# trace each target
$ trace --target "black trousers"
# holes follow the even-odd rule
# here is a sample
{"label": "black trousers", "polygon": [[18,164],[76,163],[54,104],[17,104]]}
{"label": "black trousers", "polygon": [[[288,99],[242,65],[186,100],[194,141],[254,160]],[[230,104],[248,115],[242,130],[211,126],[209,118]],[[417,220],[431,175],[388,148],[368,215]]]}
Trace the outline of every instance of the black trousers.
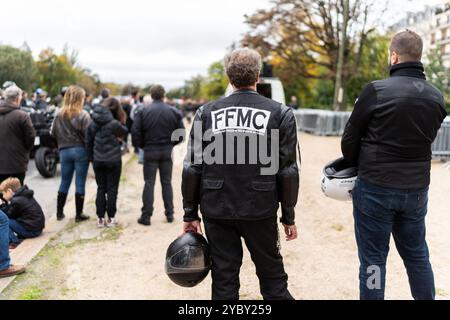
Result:
{"label": "black trousers", "polygon": [[24,183],[25,175],[27,174],[23,173],[16,173],[14,174],[0,174],[0,183],[1,183],[5,180],[9,178],[16,178],[20,180],[22,186]]}
{"label": "black trousers", "polygon": [[166,216],[170,216],[174,214],[173,197],[173,191],[171,181],[173,164],[171,156],[172,154],[172,147],[169,148],[157,149],[149,151],[145,150],[144,165],[144,176],[145,184],[142,198],[143,202],[142,215],[145,217],[151,217],[153,213],[154,193],[155,180],[157,171],[159,170],[161,186],[162,186],[162,193]]}
{"label": "black trousers", "polygon": [[109,163],[103,162],[94,162],[93,167],[97,184],[96,209],[97,216],[104,219],[106,211],[109,218],[114,218],[117,211],[117,201],[118,189],[120,181],[122,165],[121,161]]}
{"label": "black trousers", "polygon": [[212,261],[212,300],[238,300],[240,287],[239,274],[243,256],[243,251],[241,238],[243,238],[255,265],[260,285],[260,292],[265,300],[292,300],[293,298],[289,292],[287,286],[288,277],[284,269],[282,257],[279,251],[279,238],[277,221],[276,217],[268,219],[255,221],[227,220],[211,219],[204,217],[205,232],[208,239]]}

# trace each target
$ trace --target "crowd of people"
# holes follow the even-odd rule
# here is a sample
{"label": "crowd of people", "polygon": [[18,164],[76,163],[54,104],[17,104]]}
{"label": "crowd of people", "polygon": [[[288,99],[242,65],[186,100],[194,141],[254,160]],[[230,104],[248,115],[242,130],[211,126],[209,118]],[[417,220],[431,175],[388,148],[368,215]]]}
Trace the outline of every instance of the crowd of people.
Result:
{"label": "crowd of people", "polygon": [[[202,219],[211,260],[212,299],[239,300],[240,274],[243,256],[243,238],[255,265],[262,295],[265,300],[289,300],[293,298],[288,288],[288,280],[279,246],[278,210],[281,206],[281,221],[287,242],[298,238],[295,209],[298,201],[300,161],[296,121],[293,110],[299,103],[293,98],[289,107],[259,94],[256,87],[260,79],[261,57],[255,50],[244,48],[235,50],[225,58],[225,69],[234,91],[228,96],[201,106],[196,113],[183,168],[181,187],[183,199],[183,230],[185,235],[191,233],[202,234]],[[413,299],[435,300],[436,291],[426,238],[425,218],[427,214],[431,164],[431,146],[447,113],[443,95],[426,80],[422,59],[423,41],[417,33],[407,30],[394,35],[389,48],[390,78],[369,83],[359,96],[342,138],[341,147],[343,157],[333,163],[346,164],[324,171],[324,181],[333,179],[333,191],[353,200],[354,229],[360,262],[359,277],[360,298],[366,300],[384,300],[386,277],[386,266],[391,235],[406,267]],[[163,86],[155,85],[150,88],[150,98],[143,98],[143,105],[135,92],[130,98],[126,108],[106,90],[102,90],[100,103],[92,103],[87,112],[85,90],[75,85],[65,90],[62,106],[55,118],[51,131],[58,143],[61,161],[61,180],[57,204],[57,220],[65,219],[64,204],[75,173],[76,222],[89,219],[83,212],[86,176],[92,161],[98,187],[96,202],[98,227],[116,227],[116,204],[121,166],[121,146],[131,131],[133,146],[143,151],[144,174],[143,207],[138,223],[149,227],[153,213],[153,196],[156,172],[160,171],[166,219],[169,224],[174,221],[173,191],[171,183],[173,146],[184,140],[183,113],[164,102],[165,92]],[[42,210],[24,183],[27,162],[34,135],[29,117],[19,109],[23,92],[13,84],[4,91],[5,101],[0,104],[0,135],[3,147],[0,156],[0,189],[4,204],[0,212],[0,278],[23,272],[24,268],[10,265],[8,246],[12,249],[24,238],[39,236],[45,224]],[[188,244],[172,256],[181,268],[180,275],[188,277],[207,264],[198,255],[197,247]],[[267,164],[268,154],[261,154],[261,148],[269,152],[275,168]]]}
{"label": "crowd of people", "polygon": [[[96,201],[97,227],[117,227],[117,199],[122,167],[122,156],[127,152],[130,135],[135,151],[142,154],[144,171],[145,187],[143,191],[143,208],[138,223],[149,227],[153,210],[153,196],[156,172],[160,171],[167,222],[172,223],[174,219],[172,181],[172,148],[183,140],[183,136],[176,142],[171,141],[172,132],[177,129],[184,130],[182,111],[166,103],[165,90],[160,84],[152,86],[148,95],[141,97],[138,91],[132,92],[130,97],[114,98],[108,89],[102,89],[99,98],[93,99],[80,86],[75,85],[61,89],[61,105],[58,109],[50,130],[58,145],[61,168],[61,179],[56,200],[56,217],[59,222],[66,217],[65,207],[72,181],[75,175],[75,222],[87,221],[90,217],[84,213],[87,175],[91,162],[97,184]],[[44,111],[48,108],[46,92],[38,91],[32,101],[27,101],[24,92],[11,81],[5,84],[0,103],[0,133],[3,151],[0,155],[0,277],[15,275],[24,271],[24,267],[10,264],[9,251],[15,249],[23,240],[40,236],[45,227],[45,215],[34,194],[25,183],[30,153],[34,145],[35,131],[26,108]]]}

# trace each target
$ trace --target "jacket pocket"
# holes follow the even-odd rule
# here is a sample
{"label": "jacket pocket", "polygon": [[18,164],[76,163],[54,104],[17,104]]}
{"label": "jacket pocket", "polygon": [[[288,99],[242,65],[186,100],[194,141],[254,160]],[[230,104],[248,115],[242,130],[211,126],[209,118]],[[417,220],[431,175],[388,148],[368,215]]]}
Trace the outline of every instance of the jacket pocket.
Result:
{"label": "jacket pocket", "polygon": [[221,217],[222,215],[223,199],[221,195],[224,184],[224,180],[214,179],[203,179],[202,182],[201,194],[200,207],[202,214],[213,217]]}
{"label": "jacket pocket", "polygon": [[209,190],[219,190],[223,188],[224,180],[214,180],[207,179],[203,180],[203,188]]}
{"label": "jacket pocket", "polygon": [[253,181],[252,184],[252,189],[256,191],[263,191],[261,192],[268,191],[274,191],[276,186],[276,183],[274,182],[267,182],[257,181]]}
{"label": "jacket pocket", "polygon": [[248,201],[249,206],[245,209],[245,218],[261,218],[268,217],[272,215],[276,215],[278,207],[278,199],[275,181],[251,181],[251,199],[252,200]]}

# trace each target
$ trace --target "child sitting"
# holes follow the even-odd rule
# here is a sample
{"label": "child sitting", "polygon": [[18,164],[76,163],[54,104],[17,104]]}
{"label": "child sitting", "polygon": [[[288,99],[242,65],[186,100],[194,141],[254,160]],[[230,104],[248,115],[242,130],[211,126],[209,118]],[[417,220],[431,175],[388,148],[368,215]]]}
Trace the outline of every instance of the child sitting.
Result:
{"label": "child sitting", "polygon": [[4,202],[0,209],[5,212],[9,219],[9,236],[10,248],[15,248],[21,243],[21,239],[34,238],[40,236],[45,226],[45,217],[41,207],[33,196],[35,193],[26,186],[21,186],[20,181],[16,178],[8,178],[0,184],[0,193],[2,193],[2,201]]}

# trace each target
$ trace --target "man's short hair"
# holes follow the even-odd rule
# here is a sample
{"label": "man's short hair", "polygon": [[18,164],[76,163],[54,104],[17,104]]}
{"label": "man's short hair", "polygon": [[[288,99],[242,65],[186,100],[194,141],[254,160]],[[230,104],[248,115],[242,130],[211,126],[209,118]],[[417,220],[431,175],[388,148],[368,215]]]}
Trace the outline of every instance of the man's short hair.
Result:
{"label": "man's short hair", "polygon": [[224,63],[226,72],[231,83],[233,85],[237,88],[247,87],[255,85],[259,76],[262,64],[260,55],[257,51],[247,48],[241,48],[235,50],[225,57]]}
{"label": "man's short hair", "polygon": [[397,33],[393,38],[391,42],[390,48],[390,52],[396,52],[401,58],[402,62],[413,61],[420,61],[422,57],[423,47],[423,41],[421,37],[416,33],[412,31],[407,29],[407,30]]}
{"label": "man's short hair", "polygon": [[15,193],[16,192],[21,188],[21,183],[19,179],[15,178],[9,178],[5,180],[0,184],[0,192],[3,193],[10,189]]}
{"label": "man's short hair", "polygon": [[103,88],[100,93],[101,97],[104,99],[105,99],[109,98],[110,94],[110,90],[107,88]]}
{"label": "man's short hair", "polygon": [[150,94],[152,98],[155,102],[157,100],[161,100],[164,98],[165,94],[165,90],[163,87],[163,86],[156,84],[158,85],[153,85],[150,89]]}
{"label": "man's short hair", "polygon": [[17,86],[14,85],[9,87],[4,91],[4,95],[3,93],[5,99],[10,101],[14,101],[21,97],[22,97],[22,90]]}

